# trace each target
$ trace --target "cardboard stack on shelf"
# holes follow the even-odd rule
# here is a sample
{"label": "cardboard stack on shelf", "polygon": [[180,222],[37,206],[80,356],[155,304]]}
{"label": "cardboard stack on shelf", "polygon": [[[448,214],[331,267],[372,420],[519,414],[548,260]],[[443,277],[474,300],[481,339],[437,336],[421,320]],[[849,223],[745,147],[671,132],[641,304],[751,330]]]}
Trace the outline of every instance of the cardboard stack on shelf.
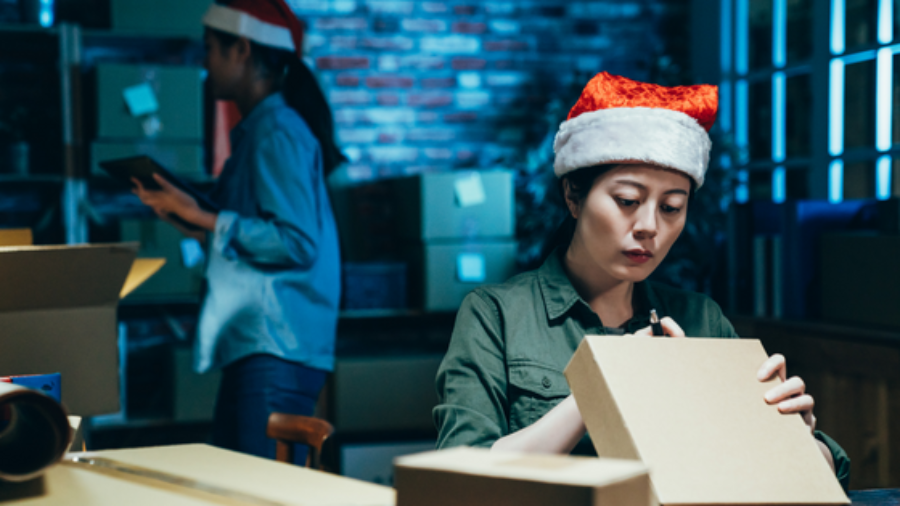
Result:
{"label": "cardboard stack on shelf", "polygon": [[96,71],[97,101],[97,138],[92,147],[92,173],[103,174],[98,164],[106,160],[141,155],[151,156],[176,175],[197,179],[204,177],[202,74],[201,68],[147,65],[99,64]]}
{"label": "cardboard stack on shelf", "polygon": [[414,177],[397,179],[393,184],[394,198],[398,207],[399,233],[405,244],[402,249],[409,264],[410,300],[419,308],[428,311],[456,311],[467,293],[481,284],[502,283],[515,273],[516,260],[514,176],[510,171],[495,170],[478,172],[470,171],[424,174]]}

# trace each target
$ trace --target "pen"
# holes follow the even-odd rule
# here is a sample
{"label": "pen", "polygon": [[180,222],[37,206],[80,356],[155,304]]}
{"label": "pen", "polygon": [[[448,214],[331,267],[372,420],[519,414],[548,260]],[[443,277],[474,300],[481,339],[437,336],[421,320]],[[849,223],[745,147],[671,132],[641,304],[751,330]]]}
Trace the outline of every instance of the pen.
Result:
{"label": "pen", "polygon": [[665,334],[655,309],[651,309],[650,314],[651,331],[653,336],[664,336]]}

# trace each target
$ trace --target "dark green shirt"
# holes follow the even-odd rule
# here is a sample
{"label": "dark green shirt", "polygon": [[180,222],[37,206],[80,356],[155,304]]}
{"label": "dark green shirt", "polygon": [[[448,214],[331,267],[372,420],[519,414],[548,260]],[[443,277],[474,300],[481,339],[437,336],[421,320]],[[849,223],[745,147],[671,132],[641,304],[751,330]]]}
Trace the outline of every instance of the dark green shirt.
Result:
{"label": "dark green shirt", "polygon": [[[607,335],[609,330],[576,291],[565,273],[560,257],[564,250],[558,250],[538,269],[515,276],[504,284],[477,288],[466,297],[459,311],[449,349],[439,369],[436,385],[440,401],[433,413],[439,433],[438,448],[465,446],[489,447],[498,439],[533,424],[571,393],[563,373],[584,335]],[[632,301],[634,317],[623,326],[629,334],[648,326],[650,309],[655,309],[661,318],[667,316],[675,320],[689,337],[738,338],[736,332],[717,304],[706,296],[646,281],[635,284]],[[824,434],[817,433],[817,437],[828,445],[834,457],[839,479],[846,489],[849,473],[849,460],[843,450]]]}

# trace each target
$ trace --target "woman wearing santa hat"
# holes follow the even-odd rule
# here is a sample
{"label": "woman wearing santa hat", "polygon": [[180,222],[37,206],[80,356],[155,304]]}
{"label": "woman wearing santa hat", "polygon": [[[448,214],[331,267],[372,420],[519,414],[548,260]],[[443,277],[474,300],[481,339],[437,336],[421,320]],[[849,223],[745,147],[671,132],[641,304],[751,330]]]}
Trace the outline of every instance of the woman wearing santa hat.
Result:
{"label": "woman wearing santa hat", "polygon": [[[587,430],[562,372],[585,335],[653,335],[649,310],[660,312],[662,332],[671,337],[737,338],[736,332],[717,304],[705,296],[646,281],[683,230],[692,195],[703,186],[711,145],[709,135],[717,110],[717,87],[708,85],[668,88],[601,73],[591,80],[556,136],[554,168],[570,214],[561,229],[564,239],[539,269],[521,274],[501,285],[478,288],[468,295],[460,309],[449,348],[436,379],[440,402],[433,412],[439,431],[438,448],[462,445],[541,453],[569,453],[583,440]],[[764,381],[778,375],[784,382],[767,392],[764,400],[783,413],[799,413],[846,489],[850,461],[837,443],[814,429],[813,400],[798,377],[787,379],[784,356],[774,355],[759,368],[758,379]]]}
{"label": "woman wearing santa hat", "polygon": [[[148,191],[135,180],[137,194],[165,220],[172,213],[203,231],[210,252],[207,268],[208,291],[201,310],[195,354],[197,370],[224,369],[216,408],[213,442],[222,447],[274,458],[275,442],[266,437],[266,424],[271,411],[311,415],[326,375],[332,368],[340,286],[340,262],[337,233],[325,181],[326,175],[344,160],[334,142],[331,111],[315,79],[302,60],[303,27],[283,0],[233,0],[226,4],[213,4],[204,16],[207,78],[213,98],[234,101],[244,119],[231,132],[232,152],[210,197],[223,209],[216,214],[202,210],[192,198],[159,177],[160,191]],[[306,450],[298,448],[296,461],[303,463]]]}

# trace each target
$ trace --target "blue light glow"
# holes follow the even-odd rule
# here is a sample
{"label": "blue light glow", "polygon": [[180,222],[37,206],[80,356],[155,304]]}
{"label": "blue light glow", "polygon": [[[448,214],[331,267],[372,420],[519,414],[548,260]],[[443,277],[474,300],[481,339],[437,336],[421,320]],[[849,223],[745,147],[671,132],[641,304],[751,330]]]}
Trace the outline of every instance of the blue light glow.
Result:
{"label": "blue light glow", "polygon": [[737,183],[735,190],[735,199],[737,203],[743,204],[749,201],[749,189],[748,184],[749,178],[749,174],[747,170],[742,170],[738,172]]}
{"label": "blue light glow", "polygon": [[889,44],[893,39],[893,0],[879,0],[878,21],[878,41],[882,44]]}
{"label": "blue light glow", "polygon": [[830,163],[829,170],[828,198],[830,203],[840,203],[843,199],[843,173],[844,165],[842,160],[834,160]]}
{"label": "blue light glow", "polygon": [[831,52],[835,55],[839,55],[843,53],[845,49],[845,0],[831,0]]}
{"label": "blue light glow", "polygon": [[39,20],[42,27],[51,27],[54,21],[53,8],[53,0],[40,0],[40,11]]}
{"label": "blue light glow", "polygon": [[779,163],[784,161],[785,157],[785,139],[786,135],[785,120],[786,110],[785,99],[786,87],[785,76],[783,72],[777,72],[773,74],[772,87],[773,107],[772,122],[772,158],[774,162]]}
{"label": "blue light glow", "polygon": [[736,72],[740,75],[745,75],[748,70],[748,49],[749,17],[748,0],[736,0],[735,24],[736,22],[735,31],[736,36],[735,41],[736,48],[735,63]]}
{"label": "blue light glow", "polygon": [[835,59],[830,62],[829,97],[829,153],[833,156],[838,156],[843,153],[844,121],[844,72],[845,68],[844,63],[841,59]]}
{"label": "blue light glow", "polygon": [[733,33],[732,28],[732,0],[720,0],[720,8],[721,16],[720,23],[721,27],[720,32],[720,64],[723,75],[729,74],[732,70],[732,53],[733,47],[731,34]]}
{"label": "blue light glow", "polygon": [[787,0],[774,0],[773,11],[773,63],[776,68],[783,68],[786,63],[786,47],[787,25]]}
{"label": "blue light glow", "polygon": [[890,156],[884,155],[878,159],[876,167],[876,198],[880,200],[886,200],[891,197],[892,171],[892,161]]}
{"label": "blue light glow", "polygon": [[735,110],[735,123],[734,127],[735,135],[735,144],[739,151],[740,155],[739,165],[746,163],[749,157],[747,150],[748,144],[748,85],[745,80],[741,80],[736,83]]}
{"label": "blue light glow", "polygon": [[866,61],[872,60],[876,58],[877,54],[875,50],[869,50],[844,56],[840,58],[844,63],[846,65],[850,65]]}
{"label": "blue light glow", "polygon": [[783,167],[776,167],[772,173],[772,200],[776,203],[784,203],[786,200],[786,169]]}
{"label": "blue light glow", "polygon": [[883,152],[889,150],[892,144],[892,94],[893,54],[890,48],[883,48],[878,51],[877,60],[876,114],[876,148]]}
{"label": "blue light glow", "polygon": [[717,119],[719,127],[725,132],[730,132],[732,128],[732,81],[724,81],[720,83],[719,90],[719,114]]}

